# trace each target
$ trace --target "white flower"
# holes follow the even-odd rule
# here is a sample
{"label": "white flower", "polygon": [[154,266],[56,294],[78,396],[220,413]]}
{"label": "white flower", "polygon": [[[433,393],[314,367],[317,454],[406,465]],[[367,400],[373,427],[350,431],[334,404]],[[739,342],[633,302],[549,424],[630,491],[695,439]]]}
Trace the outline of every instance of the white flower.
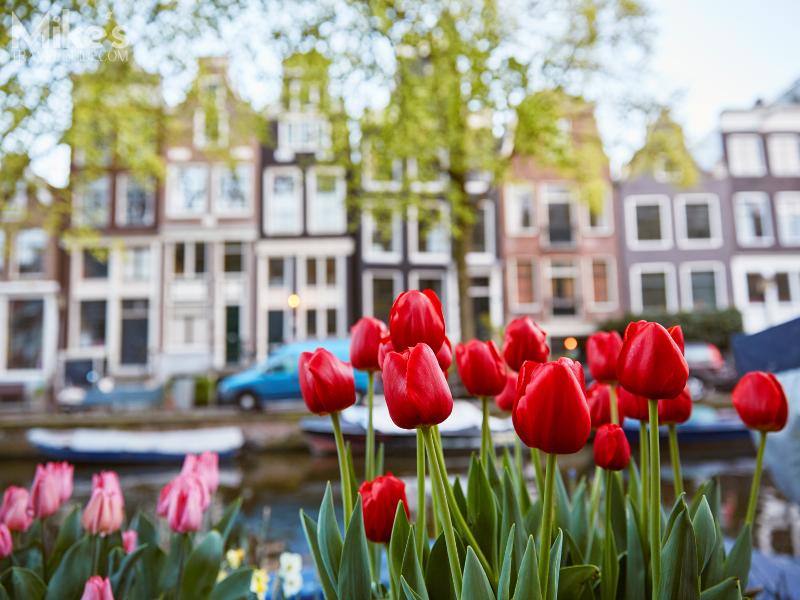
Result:
{"label": "white flower", "polygon": [[250,587],[250,591],[255,594],[259,600],[264,600],[268,586],[269,581],[269,577],[265,569],[257,569],[253,571]]}
{"label": "white flower", "polygon": [[281,579],[283,579],[294,574],[298,576],[300,575],[302,568],[302,557],[300,554],[287,552],[283,552],[279,558],[279,569],[278,574]]}
{"label": "white flower", "polygon": [[302,577],[300,573],[282,577],[282,583],[283,595],[287,598],[291,598],[299,593],[302,587]]}
{"label": "white flower", "polygon": [[217,582],[223,581],[227,576],[227,572],[221,569],[220,569],[217,576]]}
{"label": "white flower", "polygon": [[238,569],[241,565],[244,558],[244,550],[240,548],[235,549],[227,550],[225,557],[226,557],[226,561],[230,567],[234,570]]}

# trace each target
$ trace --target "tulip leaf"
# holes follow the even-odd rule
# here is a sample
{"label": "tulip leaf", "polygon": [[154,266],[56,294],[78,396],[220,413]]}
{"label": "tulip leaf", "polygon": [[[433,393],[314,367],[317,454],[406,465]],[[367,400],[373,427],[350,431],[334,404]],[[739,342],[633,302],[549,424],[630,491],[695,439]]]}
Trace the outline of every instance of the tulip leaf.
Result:
{"label": "tulip leaf", "polygon": [[556,522],[558,527],[564,529],[569,528],[571,508],[568,494],[560,469],[555,469],[555,494]]}
{"label": "tulip leaf", "polygon": [[453,483],[452,488],[455,500],[458,508],[462,515],[466,515],[468,510],[467,505],[468,504],[461,483],[460,478],[456,477]]}
{"label": "tulip leaf", "polygon": [[425,577],[426,587],[431,598],[447,600],[454,598],[455,594],[452,585],[452,577],[443,575],[449,573],[449,565],[446,544],[443,532],[433,544],[426,567]]}
{"label": "tulip leaf", "polygon": [[627,510],[626,514],[627,524],[627,539],[625,561],[625,598],[646,598],[646,588],[647,568],[644,561],[643,540],[639,527],[639,519],[634,500],[629,496],[627,500]]}
{"label": "tulip leaf", "polygon": [[[118,566],[113,572],[109,571],[113,591],[115,597],[125,597],[123,593],[127,588],[131,574],[138,562],[145,554],[150,547],[146,545],[140,545],[132,552],[123,556]],[[115,551],[121,551],[118,546]]]}
{"label": "tulip leaf", "polygon": [[320,506],[318,525],[318,543],[323,563],[329,578],[335,586],[338,580],[343,542],[336,518],[332,495],[332,488],[329,481],[326,486],[322,502]]}
{"label": "tulip leaf", "polygon": [[538,533],[541,527],[542,505],[541,499],[538,499],[533,502],[525,517],[525,534],[531,534]]}
{"label": "tulip leaf", "polygon": [[734,544],[724,562],[723,579],[731,577],[736,577],[740,580],[742,588],[746,589],[750,571],[752,550],[751,526],[745,525],[739,533]]}
{"label": "tulip leaf", "polygon": [[[560,572],[558,590],[558,596],[559,600],[571,600],[583,597],[591,588],[595,581],[600,578],[601,571],[596,565],[582,564],[560,568]],[[588,596],[591,597],[590,591]]]}
{"label": "tulip leaf", "polygon": [[723,538],[720,532],[719,526],[717,523],[717,536],[714,548],[712,554],[701,575],[701,589],[706,589],[714,586],[723,581],[725,557]]}
{"label": "tulip leaf", "polygon": [[636,507],[638,512],[641,508],[639,504],[641,496],[641,479],[639,470],[633,457],[632,456],[628,468],[628,496],[633,502]]}
{"label": "tulip leaf", "polygon": [[574,565],[580,565],[585,563],[583,552],[569,531],[563,531],[567,546],[567,551],[569,558],[569,562]]}
{"label": "tulip leaf", "polygon": [[469,470],[467,484],[467,513],[466,517],[480,547],[493,569],[497,569],[498,538],[497,531],[497,514],[498,510],[494,494],[489,483],[485,470],[481,465],[479,460],[473,455]]}
{"label": "tulip leaf", "polygon": [[487,576],[482,567],[473,549],[468,546],[462,582],[462,589],[461,600],[496,600],[495,596]]}
{"label": "tulip leaf", "polygon": [[[569,526],[564,533],[573,538],[577,545],[581,547],[586,547],[589,527],[586,501],[585,497],[586,493],[586,486],[585,479],[582,478],[574,492],[571,504],[572,508],[569,519]],[[582,560],[576,564],[582,563]]]}
{"label": "tulip leaf", "polygon": [[5,588],[1,583],[0,585],[0,600],[10,600],[8,593]]}
{"label": "tulip leaf", "polygon": [[361,498],[359,494],[346,532],[342,551],[341,560],[337,581],[339,599],[371,598],[371,588],[369,554],[362,513]]}
{"label": "tulip leaf", "polygon": [[130,582],[130,588],[124,595],[125,600],[149,600],[160,596],[162,592],[159,586],[159,577],[153,575],[161,572],[166,561],[166,556],[162,549],[157,546],[153,546],[147,545],[140,560],[137,563],[135,567],[135,573]]}
{"label": "tulip leaf", "polygon": [[81,511],[79,506],[75,506],[64,520],[59,530],[47,563],[48,567],[47,569],[48,573],[54,573],[64,554],[83,534],[80,521],[81,515]]}
{"label": "tulip leaf", "polygon": [[217,582],[213,589],[209,600],[239,600],[249,597],[253,571],[253,567],[242,567],[230,573],[221,581]]}
{"label": "tulip leaf", "polygon": [[699,564],[698,566],[701,573],[712,556],[716,543],[716,526],[710,506],[704,495],[694,515],[692,522],[697,541],[697,548]]}
{"label": "tulip leaf", "polygon": [[716,585],[703,591],[700,596],[700,600],[741,600],[742,596],[740,582],[736,577],[731,577]]}
{"label": "tulip leaf", "polygon": [[396,509],[393,527],[388,548],[388,565],[390,578],[394,590],[399,586],[399,579],[402,569],[404,555],[406,546],[411,530],[406,514],[401,501]]}
{"label": "tulip leaf", "polygon": [[603,576],[600,585],[600,594],[601,600],[615,600],[617,593],[617,589],[619,574],[619,564],[617,554],[617,549],[614,532],[612,526],[611,531],[606,531],[604,537],[602,566]]}
{"label": "tulip leaf", "polygon": [[559,527],[555,540],[551,546],[549,570],[549,579],[546,592],[548,600],[556,600],[558,594],[563,540],[563,532]]}
{"label": "tulip leaf", "polygon": [[2,576],[2,584],[4,588],[10,592],[10,597],[15,598],[29,600],[43,600],[47,592],[47,586],[37,574],[31,570],[17,566],[14,566],[4,572]]}
{"label": "tulip leaf", "polygon": [[520,562],[521,564],[513,597],[513,600],[542,600],[542,596],[538,574],[538,560],[533,536],[529,536],[526,545],[525,551]]}
{"label": "tulip leaf", "polygon": [[352,450],[349,440],[346,444],[346,449],[347,467],[349,471],[349,479],[351,486],[351,498],[356,498],[358,495],[358,483],[360,480],[357,476],[355,471]]}
{"label": "tulip leaf", "polygon": [[229,504],[226,508],[221,518],[213,527],[213,529],[219,532],[222,538],[223,549],[227,543],[228,538],[234,526],[242,504],[242,498],[239,497]]}
{"label": "tulip leaf", "polygon": [[418,595],[424,600],[428,600],[428,596],[420,561],[416,551],[416,538],[414,534],[414,529],[412,526],[407,540],[402,563],[401,572],[401,576]]}
{"label": "tulip leaf", "polygon": [[64,555],[57,569],[49,579],[46,599],[51,600],[60,600],[64,598],[80,598],[86,581],[92,575],[92,544],[89,537],[84,536],[70,547]]}
{"label": "tulip leaf", "polygon": [[337,600],[338,596],[336,591],[326,571],[319,546],[318,540],[317,523],[311,518],[301,509],[300,514],[302,527],[315,564],[316,572],[320,580],[321,585],[326,600]]}
{"label": "tulip leaf", "polygon": [[137,540],[139,544],[146,545],[153,547],[159,546],[158,534],[154,522],[144,513],[138,511],[130,523],[130,529],[137,531]]}
{"label": "tulip leaf", "polygon": [[667,539],[668,539],[675,522],[682,512],[688,510],[683,495],[676,499],[665,525],[662,520],[661,528],[662,542],[662,546],[665,544]]}
{"label": "tulip leaf", "polygon": [[161,572],[159,584],[160,589],[165,590],[171,590],[176,588],[178,581],[178,576],[180,569],[180,565],[186,558],[192,550],[192,542],[190,534],[176,534],[171,535],[169,551],[166,556]]}
{"label": "tulip leaf", "polygon": [[679,598],[683,600],[690,600],[700,598],[700,588],[696,540],[688,510],[684,502],[680,501],[676,509],[678,512],[674,519],[662,551],[662,567],[658,593],[658,598]]}
{"label": "tulip leaf", "polygon": [[222,536],[217,530],[211,530],[191,552],[185,562],[181,579],[179,600],[195,600],[199,598],[207,598],[215,586],[220,564],[223,558],[224,548]]}
{"label": "tulip leaf", "polygon": [[[520,511],[510,473],[507,469],[503,474],[501,532],[500,547],[505,547],[508,538],[512,533],[514,537],[514,553],[513,557],[514,563],[514,571],[519,571],[519,562],[524,552],[525,546],[525,524]],[[512,523],[517,526],[512,530],[511,527]]]}
{"label": "tulip leaf", "polygon": [[423,600],[423,598],[416,593],[409,585],[405,579],[406,578],[401,578],[401,584],[402,590],[406,599],[407,600]]}
{"label": "tulip leaf", "polygon": [[[514,534],[509,534],[502,560],[497,595],[497,600],[510,600],[512,571]],[[513,523],[512,528],[516,527]]]}

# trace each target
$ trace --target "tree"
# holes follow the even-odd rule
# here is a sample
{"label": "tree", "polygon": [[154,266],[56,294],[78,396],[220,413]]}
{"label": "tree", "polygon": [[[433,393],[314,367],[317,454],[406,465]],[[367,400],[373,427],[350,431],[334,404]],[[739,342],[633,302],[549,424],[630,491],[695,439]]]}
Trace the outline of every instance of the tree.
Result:
{"label": "tree", "polygon": [[[614,76],[623,56],[640,55],[647,13],[637,0],[508,0],[434,0],[426,3],[415,0],[285,0],[295,16],[277,32],[285,53],[314,49],[331,59],[334,82],[343,96],[350,96],[351,117],[360,123],[367,152],[353,158],[351,167],[358,172],[363,165],[360,160],[372,161],[371,169],[410,159],[446,176],[445,194],[452,231],[452,255],[458,278],[462,338],[474,336],[474,321],[468,297],[466,258],[470,248],[478,198],[468,192],[468,181],[487,174],[494,183],[502,182],[513,154],[521,153],[558,168],[576,179],[588,201],[597,195],[606,164],[599,139],[577,140],[559,128],[559,119],[578,105],[586,105],[582,92],[596,75]],[[390,201],[401,207],[424,204],[431,196],[413,191],[409,177],[403,175],[401,192],[390,195]],[[360,99],[376,94],[387,99],[372,112]],[[512,146],[500,153],[501,142]]]}
{"label": "tree", "polygon": [[634,154],[629,163],[628,167],[631,176],[635,177],[644,174],[652,174],[660,172],[668,176],[670,180],[684,187],[691,187],[696,184],[699,178],[699,173],[697,165],[686,145],[683,129],[672,118],[670,112],[666,107],[661,107],[657,116],[648,128],[644,145]]}

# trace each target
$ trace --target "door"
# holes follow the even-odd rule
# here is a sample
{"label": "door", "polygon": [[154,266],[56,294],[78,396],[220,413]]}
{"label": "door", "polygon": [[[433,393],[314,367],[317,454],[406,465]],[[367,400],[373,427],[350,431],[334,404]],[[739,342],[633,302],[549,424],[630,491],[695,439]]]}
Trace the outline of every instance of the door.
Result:
{"label": "door", "polygon": [[147,299],[131,299],[122,301],[120,364],[130,366],[145,366],[148,362],[148,313],[149,303]]}
{"label": "door", "polygon": [[226,306],[226,317],[225,321],[226,325],[225,348],[225,361],[227,365],[236,364],[240,361],[241,351],[240,320],[240,307],[237,305]]}
{"label": "door", "polygon": [[267,324],[268,330],[267,335],[268,349],[285,342],[285,314],[283,310],[268,310]]}

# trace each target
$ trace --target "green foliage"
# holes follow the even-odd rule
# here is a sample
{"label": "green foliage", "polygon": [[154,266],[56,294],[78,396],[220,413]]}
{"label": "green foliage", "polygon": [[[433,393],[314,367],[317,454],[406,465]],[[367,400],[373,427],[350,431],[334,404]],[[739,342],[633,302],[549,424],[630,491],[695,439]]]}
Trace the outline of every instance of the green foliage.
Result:
{"label": "green foliage", "polygon": [[670,111],[666,108],[662,108],[654,121],[648,128],[644,146],[635,153],[629,164],[630,175],[634,177],[645,174],[652,176],[656,173],[661,173],[669,177],[671,181],[683,187],[691,187],[696,184],[699,178],[698,168],[686,145],[683,129],[671,118]]}

